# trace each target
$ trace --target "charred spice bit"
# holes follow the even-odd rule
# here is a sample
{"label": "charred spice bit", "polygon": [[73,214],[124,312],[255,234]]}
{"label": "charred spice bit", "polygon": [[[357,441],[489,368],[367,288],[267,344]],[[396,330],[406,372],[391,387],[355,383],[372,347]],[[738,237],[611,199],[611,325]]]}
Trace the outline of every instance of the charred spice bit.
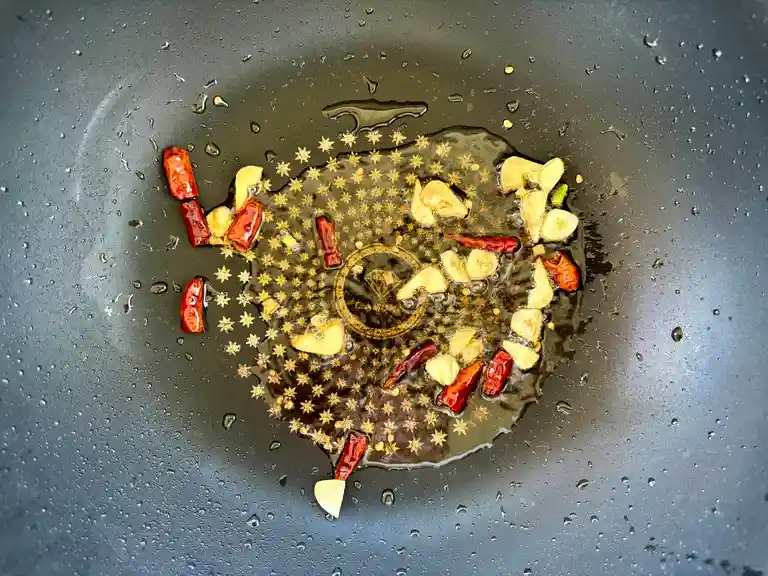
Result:
{"label": "charred spice bit", "polygon": [[211,235],[205,215],[202,207],[197,199],[193,199],[182,203],[180,206],[181,213],[183,217],[189,240],[192,246],[196,247],[207,244],[211,237]]}
{"label": "charred spice bit", "polygon": [[397,364],[394,370],[387,378],[383,385],[383,389],[390,389],[407,373],[420,367],[428,360],[437,354],[438,350],[437,344],[431,340],[426,340],[411,350],[406,357],[406,358]]}
{"label": "charred spice bit", "polygon": [[364,455],[368,447],[369,441],[367,436],[357,431],[351,431],[348,435],[334,472],[334,478],[338,480],[347,480],[356,468]]}
{"label": "charred spice bit", "polygon": [[519,247],[520,243],[518,238],[513,236],[501,237],[484,236],[482,237],[471,237],[455,234],[446,234],[447,237],[455,240],[461,244],[468,247],[498,253],[512,253]]}
{"label": "charred spice bit", "polygon": [[182,294],[181,309],[181,326],[184,331],[190,333],[202,333],[206,331],[205,320],[206,298],[206,280],[202,277],[198,276],[188,282]]}
{"label": "charred spice bit", "polygon": [[578,290],[580,283],[580,271],[578,267],[565,252],[559,250],[552,256],[543,260],[543,263],[556,285],[561,289],[569,292]]}
{"label": "charred spice bit", "polygon": [[474,391],[482,374],[484,364],[482,360],[478,360],[460,371],[453,383],[445,387],[440,394],[438,398],[438,405],[447,407],[454,415],[460,414],[467,406],[469,398]]}
{"label": "charred spice bit", "polygon": [[250,249],[257,237],[260,230],[263,218],[263,207],[255,198],[249,198],[235,217],[227,233],[227,237],[233,246],[241,252],[245,252]]}
{"label": "charred spice bit", "polygon": [[503,390],[510,371],[514,363],[511,355],[502,349],[498,349],[491,361],[487,370],[486,369],[482,393],[489,398],[494,398],[500,394]]}
{"label": "charred spice bit", "polygon": [[337,268],[343,264],[343,257],[339,251],[334,222],[325,215],[316,218],[316,226],[320,247],[323,252],[324,263],[327,270]]}
{"label": "charred spice bit", "polygon": [[164,150],[163,155],[163,162],[169,186],[170,193],[175,199],[180,201],[192,199],[198,197],[198,188],[195,179],[189,153],[186,149],[178,147],[169,147]]}

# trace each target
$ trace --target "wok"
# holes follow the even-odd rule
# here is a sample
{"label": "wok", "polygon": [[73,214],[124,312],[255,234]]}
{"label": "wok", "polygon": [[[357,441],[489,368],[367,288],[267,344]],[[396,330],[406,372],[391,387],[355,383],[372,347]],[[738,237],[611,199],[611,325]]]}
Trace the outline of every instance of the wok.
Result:
{"label": "wok", "polygon": [[[6,94],[1,116],[2,287],[0,417],[0,574],[436,574],[761,573],[768,565],[768,451],[765,268],[768,261],[766,194],[768,11],[765,2],[437,2],[105,2],[49,3],[4,1],[0,63]],[[327,103],[370,97],[362,75],[378,82],[377,100],[427,101],[429,113],[406,122],[414,134],[458,124],[490,128],[531,158],[561,157],[587,180],[574,200],[591,232],[583,305],[583,331],[572,340],[573,353],[543,383],[543,396],[496,445],[434,470],[390,471],[367,467],[355,473],[342,516],[330,523],[312,501],[312,484],[331,472],[327,456],[268,416],[224,366],[219,349],[207,338],[179,338],[177,293],[150,293],[153,282],[182,283],[219,257],[214,251],[166,248],[170,235],[183,234],[176,207],[165,191],[157,146],[196,144],[197,176],[207,203],[221,201],[238,166],[263,162],[266,150],[290,156],[298,145],[352,127],[320,114]],[[195,116],[191,109],[199,93],[221,94],[230,105]],[[215,159],[202,152],[209,140],[222,149]],[[384,489],[395,491],[393,506],[380,503]],[[221,425],[225,413],[238,415],[229,431]],[[521,109],[510,115],[504,103],[517,99]],[[669,337],[676,325],[684,330],[680,343]]]}

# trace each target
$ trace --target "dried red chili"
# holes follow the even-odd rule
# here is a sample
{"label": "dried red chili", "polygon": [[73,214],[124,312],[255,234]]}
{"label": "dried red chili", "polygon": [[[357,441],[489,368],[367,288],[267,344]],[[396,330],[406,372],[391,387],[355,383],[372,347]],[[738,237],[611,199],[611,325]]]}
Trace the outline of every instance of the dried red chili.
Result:
{"label": "dried red chili", "polygon": [[205,215],[202,207],[197,199],[194,199],[181,203],[180,208],[184,221],[190,243],[195,247],[207,244],[211,237],[211,235]]}
{"label": "dried red chili", "polygon": [[577,291],[580,285],[580,271],[578,267],[564,251],[557,251],[554,255],[543,260],[543,263],[556,285],[563,290],[568,291]]}
{"label": "dried red chili", "polygon": [[351,431],[348,435],[341,454],[337,462],[334,475],[334,478],[338,480],[347,480],[354,471],[367,450],[369,442],[368,437],[360,432],[355,431]]}
{"label": "dried red chili", "polygon": [[466,407],[470,397],[474,391],[478,383],[483,370],[483,360],[478,360],[461,370],[458,374],[454,382],[444,388],[438,398],[438,405],[447,407],[454,414],[460,414]]}
{"label": "dried red chili", "polygon": [[405,359],[398,363],[393,371],[387,378],[383,385],[383,389],[390,389],[407,373],[418,368],[438,352],[437,344],[431,340],[426,340],[411,350],[408,354]]}
{"label": "dried red chili", "polygon": [[495,237],[490,236],[476,237],[469,237],[457,234],[447,234],[447,237],[456,240],[461,244],[468,247],[478,249],[499,253],[512,253],[519,247],[520,243],[518,238],[513,236]]}
{"label": "dried red chili", "polygon": [[263,218],[263,206],[254,198],[250,198],[246,202],[235,216],[227,234],[229,241],[239,250],[244,252],[250,249],[257,237],[260,230]]}
{"label": "dried red chili", "polygon": [[503,390],[510,371],[514,363],[512,356],[503,349],[499,349],[493,357],[486,371],[483,386],[483,394],[489,398],[493,398],[499,395]]}
{"label": "dried red chili", "polygon": [[333,221],[326,216],[320,216],[316,218],[316,226],[320,247],[323,252],[324,264],[327,269],[332,269],[341,266],[343,262],[343,258],[339,250],[335,230],[335,225]]}
{"label": "dried red chili", "polygon": [[205,278],[197,276],[188,282],[182,294],[181,309],[181,326],[184,331],[190,333],[201,333],[205,332],[206,284]]}
{"label": "dried red chili", "polygon": [[198,197],[198,190],[190,158],[189,153],[186,149],[178,147],[168,147],[163,152],[163,163],[168,181],[170,194],[177,200],[183,201]]}

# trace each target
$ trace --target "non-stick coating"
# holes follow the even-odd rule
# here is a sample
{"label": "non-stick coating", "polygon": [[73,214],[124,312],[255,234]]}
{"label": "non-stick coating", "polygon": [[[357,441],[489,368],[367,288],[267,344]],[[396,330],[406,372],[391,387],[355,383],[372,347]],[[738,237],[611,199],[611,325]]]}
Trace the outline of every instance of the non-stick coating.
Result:
{"label": "non-stick coating", "polygon": [[[0,575],[63,574],[514,574],[751,573],[768,567],[768,413],[765,284],[768,223],[766,181],[768,30],[765,2],[472,2],[149,2],[26,2],[4,2],[0,39],[0,72],[6,92],[0,114],[0,197],[2,233],[0,397]],[[165,193],[153,145],[194,143],[205,198],[211,203],[241,163],[262,161],[266,148],[288,156],[298,145],[348,126],[324,120],[319,108],[335,100],[368,97],[362,74],[379,81],[378,98],[426,100],[431,108],[423,120],[408,122],[413,131],[459,123],[499,129],[506,116],[516,123],[505,135],[526,154],[542,158],[558,154],[587,179],[576,201],[599,235],[584,297],[586,325],[572,358],[545,381],[544,395],[513,432],[489,449],[438,470],[410,472],[359,471],[340,520],[330,523],[312,502],[312,483],[330,472],[326,457],[267,416],[215,353],[219,338],[188,338],[178,345],[177,293],[149,294],[154,280],[182,282],[217,257],[185,246],[166,253],[167,235],[181,232],[174,204]],[[231,106],[194,116],[190,107],[206,81],[213,79]],[[222,156],[212,160],[199,150],[210,139],[222,146]],[[384,487],[397,491],[392,508],[379,503]],[[239,416],[229,432],[220,424],[227,411]],[[676,344],[669,335],[678,324],[686,336]],[[514,116],[503,105],[515,98],[522,104]],[[568,416],[555,408],[562,399],[574,408]],[[605,131],[612,125],[627,135],[624,141]],[[249,119],[261,123],[261,134],[249,132]],[[135,293],[131,312],[122,311],[129,293]],[[463,94],[463,103],[448,102],[451,93]]]}

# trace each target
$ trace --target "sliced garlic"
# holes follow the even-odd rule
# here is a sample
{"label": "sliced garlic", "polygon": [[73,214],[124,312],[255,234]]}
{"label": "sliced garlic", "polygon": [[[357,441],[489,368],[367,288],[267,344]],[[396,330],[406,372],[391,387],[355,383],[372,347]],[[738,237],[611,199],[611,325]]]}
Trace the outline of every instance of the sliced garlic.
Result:
{"label": "sliced garlic", "polygon": [[343,350],[345,333],[344,325],[341,320],[336,319],[331,321],[317,329],[296,336],[291,339],[291,343],[292,347],[300,351],[325,356],[332,356],[338,354]]}
{"label": "sliced garlic", "polygon": [[542,169],[543,165],[517,156],[513,156],[506,159],[502,164],[500,172],[500,183],[502,192],[506,193],[523,187],[527,181],[525,175],[531,172],[537,172]]}
{"label": "sliced garlic", "polygon": [[495,273],[499,264],[498,257],[495,253],[478,249],[473,249],[467,257],[466,269],[470,278],[476,280],[487,278]]}
{"label": "sliced garlic", "polygon": [[268,297],[261,302],[262,306],[262,310],[269,316],[276,312],[279,307],[279,303],[272,297]]}
{"label": "sliced garlic", "polygon": [[541,238],[545,241],[563,241],[570,237],[576,229],[578,225],[578,218],[570,212],[556,208],[549,211],[544,218],[541,230]]}
{"label": "sliced garlic", "polygon": [[238,212],[245,203],[253,191],[261,181],[263,168],[258,166],[245,166],[236,172],[235,181],[234,213]]}
{"label": "sliced garlic", "polygon": [[316,482],[314,486],[314,496],[319,506],[326,512],[336,518],[340,517],[340,512],[344,496],[346,482],[343,480],[331,479],[327,479]]}
{"label": "sliced garlic", "polygon": [[561,158],[553,158],[546,163],[541,169],[535,172],[526,173],[528,187],[533,184],[537,189],[545,190],[547,194],[555,187],[562,177],[565,170],[565,166]]}
{"label": "sliced garlic", "polygon": [[301,250],[301,246],[299,242],[289,233],[286,231],[280,232],[280,237],[281,241],[285,247],[293,252],[298,252]]}
{"label": "sliced garlic", "polygon": [[515,365],[522,371],[528,370],[534,367],[539,362],[539,354],[534,350],[516,342],[505,340],[502,344],[502,348],[512,356]]}
{"label": "sliced garlic", "polygon": [[423,189],[421,195],[421,200],[425,206],[441,217],[446,218],[463,218],[467,216],[468,210],[466,206],[451,189],[446,183],[439,180],[431,180]]}
{"label": "sliced garlic", "polygon": [[462,283],[469,282],[470,278],[467,272],[466,267],[460,256],[454,250],[448,250],[440,254],[442,264],[448,276],[452,281]]}
{"label": "sliced garlic", "polygon": [[534,246],[532,250],[532,254],[535,256],[543,256],[546,252],[546,248],[542,245],[538,245]]}
{"label": "sliced garlic", "polygon": [[457,330],[451,337],[449,343],[449,353],[455,357],[459,356],[464,349],[469,346],[477,332],[476,328],[470,327],[465,327]]}
{"label": "sliced garlic", "polygon": [[536,309],[540,309],[548,306],[554,297],[554,293],[549,276],[541,260],[537,258],[534,263],[533,276],[534,287],[528,293],[527,308]]}
{"label": "sliced garlic", "polygon": [[431,265],[424,268],[417,273],[399,289],[396,295],[398,300],[403,300],[413,298],[419,289],[423,288],[427,292],[431,294],[443,293],[447,290],[448,286],[447,282],[437,266]]}
{"label": "sliced garlic", "polygon": [[543,315],[541,311],[537,309],[523,308],[515,312],[512,316],[510,323],[510,329],[515,333],[525,339],[533,343],[538,342],[542,328],[543,322]]}
{"label": "sliced garlic", "polygon": [[522,193],[520,200],[520,212],[526,227],[527,232],[531,242],[535,243],[539,241],[545,211],[546,211],[548,192],[543,189],[538,189]]}
{"label": "sliced garlic", "polygon": [[410,207],[411,215],[416,222],[422,226],[431,227],[436,224],[436,220],[431,210],[423,203],[421,198],[422,192],[422,187],[419,181],[417,180],[414,185],[414,189]]}
{"label": "sliced garlic", "polygon": [[227,206],[219,206],[206,215],[206,219],[211,235],[217,238],[223,238],[227,233],[233,219],[231,211]]}
{"label": "sliced garlic", "polygon": [[448,386],[453,382],[458,374],[460,367],[456,359],[452,356],[448,354],[440,354],[430,359],[426,362],[426,370],[429,376],[443,386]]}

